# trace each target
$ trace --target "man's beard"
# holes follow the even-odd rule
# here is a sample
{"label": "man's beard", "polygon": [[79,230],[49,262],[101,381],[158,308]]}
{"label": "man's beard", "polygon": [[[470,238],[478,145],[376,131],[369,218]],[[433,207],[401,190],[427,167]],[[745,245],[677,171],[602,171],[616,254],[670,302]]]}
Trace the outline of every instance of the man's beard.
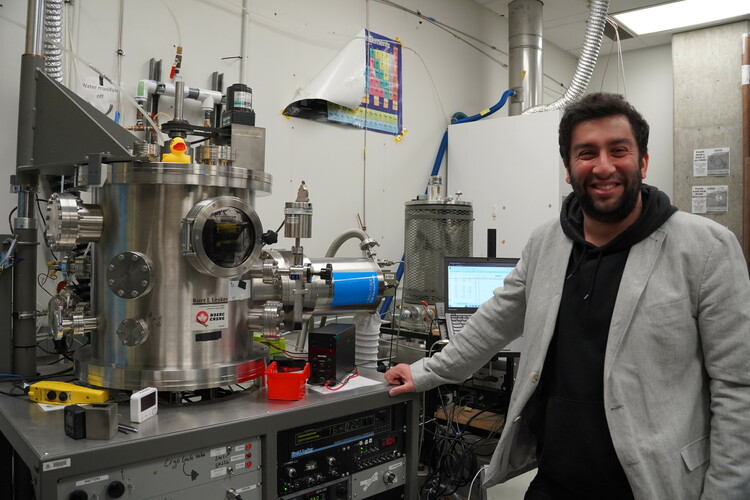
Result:
{"label": "man's beard", "polygon": [[629,177],[624,177],[619,175],[614,179],[622,184],[624,189],[623,193],[612,207],[605,209],[601,209],[596,206],[593,199],[586,189],[586,180],[581,180],[570,173],[571,185],[585,215],[597,221],[607,223],[616,223],[622,221],[632,213],[637,203],[642,184],[642,179],[640,169],[633,172]]}

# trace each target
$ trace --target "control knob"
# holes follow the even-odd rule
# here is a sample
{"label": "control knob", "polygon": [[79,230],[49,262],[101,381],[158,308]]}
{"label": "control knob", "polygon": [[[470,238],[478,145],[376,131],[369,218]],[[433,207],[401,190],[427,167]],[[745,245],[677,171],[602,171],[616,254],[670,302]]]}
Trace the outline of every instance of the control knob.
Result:
{"label": "control knob", "polygon": [[335,457],[331,456],[328,456],[326,459],[327,464],[331,467],[333,467],[335,466],[337,461]]}
{"label": "control knob", "polygon": [[88,500],[88,495],[86,491],[82,490],[73,490],[75,491],[71,492],[68,498],[70,500]]}
{"label": "control knob", "polygon": [[339,484],[336,490],[336,499],[339,500],[346,500],[348,497],[348,490],[346,484],[341,483],[343,484]]}
{"label": "control knob", "polygon": [[383,476],[383,480],[385,484],[393,484],[397,482],[397,476],[394,472],[390,471],[387,471]]}
{"label": "control knob", "polygon": [[297,470],[293,467],[287,467],[286,472],[288,477],[291,479],[295,478],[297,475]]}
{"label": "control knob", "polygon": [[114,481],[107,486],[107,493],[109,497],[114,498],[118,498],[122,497],[125,492],[125,485],[120,481]]}

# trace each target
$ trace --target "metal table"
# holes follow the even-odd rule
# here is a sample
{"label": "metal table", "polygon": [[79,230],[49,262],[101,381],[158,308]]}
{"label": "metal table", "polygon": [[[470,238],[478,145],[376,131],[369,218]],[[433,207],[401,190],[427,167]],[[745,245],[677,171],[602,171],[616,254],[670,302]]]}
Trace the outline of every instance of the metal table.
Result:
{"label": "metal table", "polygon": [[[351,415],[404,405],[405,423],[404,429],[405,453],[400,458],[405,465],[404,498],[416,498],[417,445],[419,410],[416,396],[412,394],[391,398],[384,383],[344,391],[321,394],[310,390],[298,401],[268,400],[266,387],[187,406],[161,406],[156,416],[138,425],[139,433],[119,434],[110,440],[72,439],[64,433],[63,411],[46,412],[25,397],[15,398],[0,395],[0,428],[7,442],[0,465],[5,479],[9,478],[8,447],[27,465],[36,499],[133,498],[215,499],[236,498],[247,499],[296,498],[352,498],[352,488],[340,496],[316,496],[312,493],[326,486],[318,484],[311,488],[307,497],[277,494],[280,463],[277,454],[279,433],[300,426],[315,426]],[[121,403],[119,407],[120,423],[129,423],[128,403]],[[372,370],[360,370],[361,376],[382,382],[382,374]],[[15,484],[15,498],[29,498],[22,484]],[[240,459],[245,449],[249,450],[247,459]],[[382,494],[370,498],[395,498]]]}

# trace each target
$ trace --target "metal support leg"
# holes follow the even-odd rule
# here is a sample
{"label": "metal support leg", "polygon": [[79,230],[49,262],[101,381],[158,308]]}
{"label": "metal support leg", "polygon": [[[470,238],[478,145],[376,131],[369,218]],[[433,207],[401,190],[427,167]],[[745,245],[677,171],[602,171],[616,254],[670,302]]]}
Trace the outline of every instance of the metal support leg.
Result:
{"label": "metal support leg", "polygon": [[3,434],[0,434],[0,498],[12,498],[13,490],[13,450],[10,444]]}
{"label": "metal support leg", "polygon": [[[14,452],[13,455],[13,494],[12,498],[15,500],[29,500],[35,498],[35,493],[33,488],[30,470],[18,454]],[[7,499],[12,497],[3,497]]]}

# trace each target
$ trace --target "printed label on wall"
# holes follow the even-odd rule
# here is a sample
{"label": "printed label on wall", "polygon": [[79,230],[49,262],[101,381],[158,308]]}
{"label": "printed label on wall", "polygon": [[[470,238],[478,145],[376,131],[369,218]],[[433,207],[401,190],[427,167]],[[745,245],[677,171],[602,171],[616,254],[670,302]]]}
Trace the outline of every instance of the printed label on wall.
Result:
{"label": "printed label on wall", "polygon": [[204,331],[228,328],[228,303],[221,303],[219,304],[194,304],[191,309],[193,318],[192,327],[192,331]]}

